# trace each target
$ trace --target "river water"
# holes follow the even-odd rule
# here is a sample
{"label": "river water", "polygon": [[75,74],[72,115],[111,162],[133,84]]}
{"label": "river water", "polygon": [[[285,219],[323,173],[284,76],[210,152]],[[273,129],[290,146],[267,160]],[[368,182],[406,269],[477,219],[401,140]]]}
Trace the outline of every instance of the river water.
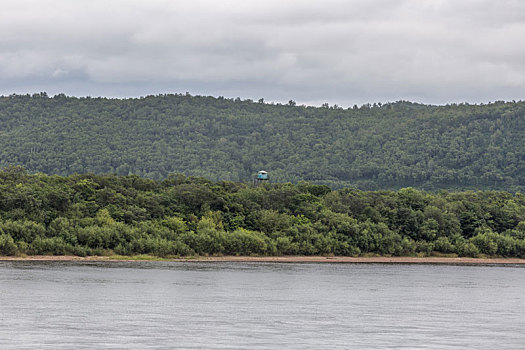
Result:
{"label": "river water", "polygon": [[117,262],[52,262],[0,261],[0,349],[210,349],[385,349],[389,348],[430,349],[525,349],[525,268],[518,266],[478,266],[378,264],[245,263]]}

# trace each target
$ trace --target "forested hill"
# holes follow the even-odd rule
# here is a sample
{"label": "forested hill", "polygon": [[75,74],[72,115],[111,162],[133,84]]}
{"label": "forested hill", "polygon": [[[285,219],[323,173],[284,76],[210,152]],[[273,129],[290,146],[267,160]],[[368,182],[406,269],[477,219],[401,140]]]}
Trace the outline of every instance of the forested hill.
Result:
{"label": "forested hill", "polygon": [[65,175],[76,173],[116,173],[120,175],[134,174],[157,179],[165,178],[172,172],[218,180],[249,181],[257,170],[267,169],[275,182],[296,182],[303,180],[335,187],[354,186],[363,189],[394,189],[411,186],[429,190],[444,189],[493,189],[522,192],[525,187],[525,102],[511,103],[498,102],[485,105],[460,105],[432,106],[402,102],[342,109],[336,106],[311,107],[297,106],[291,101],[288,105],[270,104],[247,100],[181,95],[164,95],[133,99],[79,98],[58,95],[52,98],[43,93],[34,95],[13,95],[0,98],[0,169],[9,165],[21,165],[31,172]]}

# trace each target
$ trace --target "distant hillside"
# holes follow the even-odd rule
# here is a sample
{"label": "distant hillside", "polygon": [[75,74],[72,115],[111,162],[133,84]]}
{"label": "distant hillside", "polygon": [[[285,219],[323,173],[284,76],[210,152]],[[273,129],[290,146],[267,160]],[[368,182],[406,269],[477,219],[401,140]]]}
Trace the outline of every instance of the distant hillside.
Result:
{"label": "distant hillside", "polygon": [[319,108],[290,105],[278,105],[230,99],[184,95],[164,95],[133,99],[77,98],[58,95],[52,98],[43,93],[36,95],[14,95],[0,98],[0,167],[20,164],[31,172],[65,175],[76,173],[116,173],[122,175],[134,174],[157,179],[165,178],[171,173],[201,176],[214,180],[250,181],[256,170],[266,169],[275,181],[284,182],[305,180],[334,187],[353,186],[363,189],[394,189],[411,186],[430,190],[443,189],[493,189],[522,192],[525,186],[525,103],[494,103],[486,105],[466,105],[430,106],[405,102],[342,109],[336,106]]}

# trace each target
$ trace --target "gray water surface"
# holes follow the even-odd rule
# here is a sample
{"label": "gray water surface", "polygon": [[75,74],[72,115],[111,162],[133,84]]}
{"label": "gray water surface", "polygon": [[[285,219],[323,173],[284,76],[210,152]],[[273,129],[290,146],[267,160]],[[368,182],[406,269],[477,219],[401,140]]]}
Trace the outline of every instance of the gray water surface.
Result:
{"label": "gray water surface", "polygon": [[383,349],[387,348],[450,349],[525,349],[525,268],[517,266],[481,266],[370,264],[223,263],[137,262],[18,262],[0,262],[0,349],[174,349]]}

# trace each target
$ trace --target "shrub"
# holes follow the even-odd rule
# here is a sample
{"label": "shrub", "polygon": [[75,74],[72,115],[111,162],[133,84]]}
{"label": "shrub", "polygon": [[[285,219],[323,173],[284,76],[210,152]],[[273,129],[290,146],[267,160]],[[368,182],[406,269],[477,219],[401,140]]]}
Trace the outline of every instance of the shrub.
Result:
{"label": "shrub", "polygon": [[243,229],[238,229],[230,233],[226,233],[224,236],[224,253],[232,255],[240,255],[263,254],[267,253],[267,237],[260,233]]}
{"label": "shrub", "polygon": [[30,250],[35,254],[45,254],[60,255],[64,255],[74,250],[72,246],[65,243],[61,237],[57,237],[47,238],[38,237],[30,244]]}
{"label": "shrub", "polygon": [[6,256],[15,255],[17,252],[17,247],[13,239],[10,235],[5,234],[1,234],[0,237],[0,255],[8,255]]}
{"label": "shrub", "polygon": [[33,241],[36,237],[43,237],[46,231],[44,226],[42,224],[27,220],[15,221],[8,220],[0,224],[0,229],[6,234],[10,235],[14,241],[24,241],[29,243]]}
{"label": "shrub", "polygon": [[456,250],[455,249],[451,242],[449,241],[448,237],[439,237],[434,243],[434,250],[438,252],[445,253],[452,253]]}
{"label": "shrub", "polygon": [[469,242],[465,243],[464,243],[457,247],[457,253],[459,256],[472,257],[477,257],[480,253],[478,248],[473,243]]}

